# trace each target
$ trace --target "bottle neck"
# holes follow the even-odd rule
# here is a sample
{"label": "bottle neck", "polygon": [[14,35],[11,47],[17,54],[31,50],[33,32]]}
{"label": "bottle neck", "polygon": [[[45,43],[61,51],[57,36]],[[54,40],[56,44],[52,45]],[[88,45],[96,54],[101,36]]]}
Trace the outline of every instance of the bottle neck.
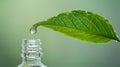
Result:
{"label": "bottle neck", "polygon": [[41,49],[41,45],[39,41],[31,40],[25,40],[23,45],[22,48],[22,55],[24,63],[28,64],[32,64],[41,63],[41,53],[42,55]]}
{"label": "bottle neck", "polygon": [[41,50],[42,48],[41,47],[41,43],[39,39],[34,39],[36,40],[32,39],[29,39],[31,40],[23,40],[22,47],[22,55],[21,55],[23,60],[21,61],[23,61],[22,64],[25,65],[32,67],[36,66],[35,67],[37,66],[40,67],[44,66],[42,67],[46,67],[43,63],[42,65],[41,58],[42,54]]}

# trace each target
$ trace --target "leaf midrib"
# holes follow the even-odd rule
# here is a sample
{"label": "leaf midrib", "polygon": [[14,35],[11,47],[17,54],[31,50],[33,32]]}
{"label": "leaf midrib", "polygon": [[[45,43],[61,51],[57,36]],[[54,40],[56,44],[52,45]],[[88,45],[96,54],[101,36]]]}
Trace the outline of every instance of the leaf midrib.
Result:
{"label": "leaf midrib", "polygon": [[[109,37],[105,35],[98,34],[94,32],[89,32],[84,30],[84,31],[82,29],[81,31],[85,32],[90,33],[88,34],[99,36],[107,38],[113,40],[113,39],[117,40],[117,39],[110,37]],[[77,30],[75,31],[80,31],[80,30],[81,29],[76,29],[68,27],[62,26],[55,25],[57,26],[55,27],[64,27],[70,29]],[[45,27],[50,26],[56,26],[51,24],[51,25],[50,24],[48,25],[40,24],[43,25],[44,25]]]}

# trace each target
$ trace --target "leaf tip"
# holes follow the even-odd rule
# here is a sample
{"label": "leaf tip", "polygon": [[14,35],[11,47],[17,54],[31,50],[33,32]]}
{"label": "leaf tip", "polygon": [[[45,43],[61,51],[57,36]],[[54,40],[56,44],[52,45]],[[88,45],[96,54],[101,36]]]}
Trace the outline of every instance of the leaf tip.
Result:
{"label": "leaf tip", "polygon": [[120,42],[120,39],[116,40],[119,42]]}

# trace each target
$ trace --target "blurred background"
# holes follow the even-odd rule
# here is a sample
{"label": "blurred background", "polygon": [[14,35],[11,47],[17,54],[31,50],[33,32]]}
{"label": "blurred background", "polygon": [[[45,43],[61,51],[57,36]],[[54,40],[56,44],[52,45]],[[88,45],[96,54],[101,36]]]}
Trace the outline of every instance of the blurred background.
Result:
{"label": "blurred background", "polygon": [[17,67],[18,64],[21,64],[22,60],[21,55],[21,47],[22,39],[28,38],[26,39],[33,38],[37,38],[41,39],[42,43],[42,50],[44,54],[41,61],[49,67],[120,67],[120,43],[114,41],[108,42],[110,43],[99,45],[101,44],[96,44],[88,43],[73,39],[64,35],[47,28],[41,27],[38,28],[38,33],[35,35],[30,35],[29,30],[32,25],[37,22],[45,20],[53,16],[55,16],[62,12],[64,12],[74,10],[84,10],[94,12],[105,17],[111,21],[111,23],[118,34],[120,37],[120,21],[120,7],[119,9],[120,4],[120,0],[0,0],[0,67]]}

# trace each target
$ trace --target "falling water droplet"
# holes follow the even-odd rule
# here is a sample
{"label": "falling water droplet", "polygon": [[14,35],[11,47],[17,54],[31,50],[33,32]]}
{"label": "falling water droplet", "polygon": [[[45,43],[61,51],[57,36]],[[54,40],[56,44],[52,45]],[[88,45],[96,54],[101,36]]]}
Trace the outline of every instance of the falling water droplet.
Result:
{"label": "falling water droplet", "polygon": [[32,34],[36,34],[37,30],[35,27],[32,27],[30,30],[31,35]]}

